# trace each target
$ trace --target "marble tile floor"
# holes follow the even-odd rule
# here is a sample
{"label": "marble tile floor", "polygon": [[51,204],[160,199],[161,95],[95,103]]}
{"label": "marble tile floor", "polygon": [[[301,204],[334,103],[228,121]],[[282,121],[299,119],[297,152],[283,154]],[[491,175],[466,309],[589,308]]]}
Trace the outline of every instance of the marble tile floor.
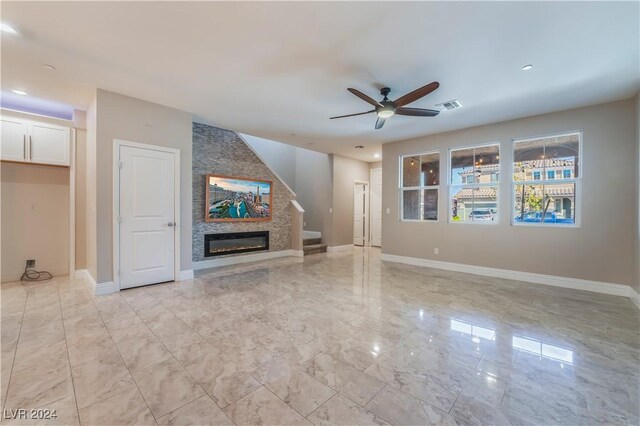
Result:
{"label": "marble tile floor", "polygon": [[[93,297],[82,280],[60,277],[46,283],[8,283],[1,286],[1,397],[4,424],[163,425],[211,424],[322,425],[406,425],[443,424],[523,425],[640,424],[640,311],[626,298],[383,262],[378,249],[355,249],[353,253],[318,254],[300,259],[282,259],[200,272],[193,280],[138,288],[106,296]],[[40,410],[26,415],[45,416],[55,410],[55,419],[14,419],[18,409]]]}

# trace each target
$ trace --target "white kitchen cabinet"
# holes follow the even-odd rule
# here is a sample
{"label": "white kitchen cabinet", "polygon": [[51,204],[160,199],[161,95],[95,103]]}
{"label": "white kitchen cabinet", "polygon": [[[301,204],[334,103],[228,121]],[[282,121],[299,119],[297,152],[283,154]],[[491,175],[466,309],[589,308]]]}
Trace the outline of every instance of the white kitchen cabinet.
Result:
{"label": "white kitchen cabinet", "polygon": [[28,161],[27,150],[27,139],[28,127],[25,121],[3,116],[0,121],[0,136],[1,140],[0,151],[0,157],[2,160],[17,161]]}
{"label": "white kitchen cabinet", "polygon": [[69,165],[69,128],[47,124],[37,123],[33,123],[29,137],[29,158],[31,162],[40,164]]}
{"label": "white kitchen cabinet", "polygon": [[70,162],[70,128],[52,124],[10,117],[2,115],[1,122],[1,139],[0,159],[7,161],[12,161],[52,165],[69,166]]}

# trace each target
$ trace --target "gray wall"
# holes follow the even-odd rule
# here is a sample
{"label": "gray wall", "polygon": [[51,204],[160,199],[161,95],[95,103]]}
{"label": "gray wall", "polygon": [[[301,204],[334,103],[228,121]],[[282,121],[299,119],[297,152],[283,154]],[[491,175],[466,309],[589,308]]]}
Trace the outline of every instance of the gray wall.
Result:
{"label": "gray wall", "polygon": [[[193,231],[192,244],[193,262],[212,258],[204,258],[204,233],[254,231],[270,231],[270,252],[291,249],[291,200],[295,197],[235,132],[193,122],[193,171],[192,180],[193,190],[192,211]],[[248,178],[271,180],[273,184],[272,220],[265,222],[241,222],[209,223],[205,222],[206,186],[206,175],[211,173]]]}
{"label": "gray wall", "polygon": [[331,157],[327,154],[296,147],[278,142],[249,135],[243,134],[241,136],[269,167],[277,173],[293,190],[296,194],[296,199],[304,209],[304,230],[321,232],[323,237],[327,237],[331,231],[331,227],[329,209],[332,196],[332,186]]}
{"label": "gray wall", "polygon": [[[182,270],[191,270],[191,237],[192,233],[191,212],[191,162],[192,158],[191,139],[192,115],[186,112],[99,89],[96,100],[96,144],[97,174],[96,178],[97,264],[97,283],[113,281],[113,268],[112,243],[113,237],[112,212],[113,140],[117,139],[179,149],[181,158],[180,167],[180,208],[181,252],[180,257]],[[87,121],[88,127],[91,119],[88,114]],[[87,154],[92,155],[88,148]]]}
{"label": "gray wall", "polygon": [[304,230],[321,232],[326,241],[330,233],[331,217],[329,213],[332,196],[332,183],[331,162],[330,155],[304,149],[296,148],[296,159],[295,163],[296,177],[296,199],[305,210],[304,217]]}
{"label": "gray wall", "polygon": [[[635,178],[637,168],[636,99],[617,102],[504,122],[391,143],[383,145],[383,209],[390,208],[390,214],[383,214],[383,253],[544,274],[631,285],[634,278],[634,253],[637,236],[635,230],[638,182]],[[502,167],[499,206],[500,223],[496,225],[447,224],[448,198],[446,187],[446,167],[441,167],[439,222],[415,223],[399,221],[398,160],[400,155],[440,149],[442,165],[446,163],[449,148],[497,141],[501,143],[500,161]],[[525,226],[515,227],[510,225],[511,185],[508,169],[512,161],[512,138],[558,133],[583,129],[583,166],[581,211],[583,220],[580,228],[558,228]],[[440,253],[437,257],[433,252],[437,246]]]}
{"label": "gray wall", "polygon": [[97,268],[97,192],[97,160],[96,156],[97,146],[97,95],[92,100],[87,112],[86,117],[87,137],[86,144],[86,196],[85,200],[86,204],[85,209],[86,242],[85,246],[86,254],[86,268],[89,273],[96,282],[98,281]]}
{"label": "gray wall", "polygon": [[353,228],[354,216],[353,207],[354,203],[353,198],[354,184],[355,180],[369,182],[369,173],[370,168],[369,163],[333,154],[333,208],[331,233],[326,242],[330,246],[337,246],[353,244]]}
{"label": "gray wall", "polygon": [[241,134],[241,136],[267,165],[278,174],[278,175],[290,188],[296,192],[296,152],[299,148],[286,144],[245,134]]}
{"label": "gray wall", "polygon": [[635,114],[636,136],[635,144],[636,152],[635,156],[636,160],[635,180],[636,186],[635,220],[636,229],[634,233],[635,237],[635,242],[633,255],[635,264],[634,267],[634,273],[633,288],[640,294],[640,91],[635,98]]}

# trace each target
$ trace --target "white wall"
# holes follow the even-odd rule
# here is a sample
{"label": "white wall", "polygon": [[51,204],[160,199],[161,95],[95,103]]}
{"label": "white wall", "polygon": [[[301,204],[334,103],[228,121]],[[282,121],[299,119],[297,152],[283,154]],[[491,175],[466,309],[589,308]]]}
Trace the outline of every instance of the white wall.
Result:
{"label": "white wall", "polygon": [[36,269],[48,271],[54,275],[64,275],[68,273],[69,261],[69,168],[12,163],[3,163],[1,167],[1,196],[2,258],[1,263],[2,281],[18,280],[24,271],[26,259],[36,259]]}
{"label": "white wall", "polygon": [[[637,116],[635,99],[621,101],[521,119],[390,143],[383,145],[383,209],[390,208],[390,214],[383,214],[383,252],[389,254],[590,280],[628,285],[632,285],[635,249],[638,182],[636,172],[638,160],[636,126]],[[511,185],[508,172],[512,157],[512,139],[564,132],[574,130],[583,130],[582,193],[581,204],[582,222],[580,228],[560,228],[510,225]],[[500,158],[502,166],[499,206],[500,222],[496,225],[465,224],[447,223],[449,207],[445,166],[449,148],[497,141],[501,143]],[[423,223],[401,222],[399,218],[399,197],[398,190],[399,156],[434,149],[440,150],[442,168],[439,207],[440,222]],[[437,246],[440,255],[433,254]]]}

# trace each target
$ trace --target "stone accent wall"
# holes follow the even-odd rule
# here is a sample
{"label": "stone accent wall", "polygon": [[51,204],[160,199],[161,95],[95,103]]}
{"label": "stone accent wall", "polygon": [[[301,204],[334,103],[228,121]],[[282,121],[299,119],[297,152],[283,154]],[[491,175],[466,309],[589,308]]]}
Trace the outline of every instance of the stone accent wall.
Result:
{"label": "stone accent wall", "polygon": [[[291,222],[290,203],[295,197],[256,155],[235,132],[193,122],[193,235],[192,244],[194,261],[214,259],[213,257],[204,258],[204,234],[214,233],[269,230],[270,246],[269,251],[287,250],[291,248]],[[206,196],[206,175],[211,173],[273,181],[272,191],[273,193],[272,220],[267,222],[237,222],[209,223],[205,222]],[[235,254],[230,256],[241,256],[245,254]],[[219,258],[227,256],[216,256]]]}

